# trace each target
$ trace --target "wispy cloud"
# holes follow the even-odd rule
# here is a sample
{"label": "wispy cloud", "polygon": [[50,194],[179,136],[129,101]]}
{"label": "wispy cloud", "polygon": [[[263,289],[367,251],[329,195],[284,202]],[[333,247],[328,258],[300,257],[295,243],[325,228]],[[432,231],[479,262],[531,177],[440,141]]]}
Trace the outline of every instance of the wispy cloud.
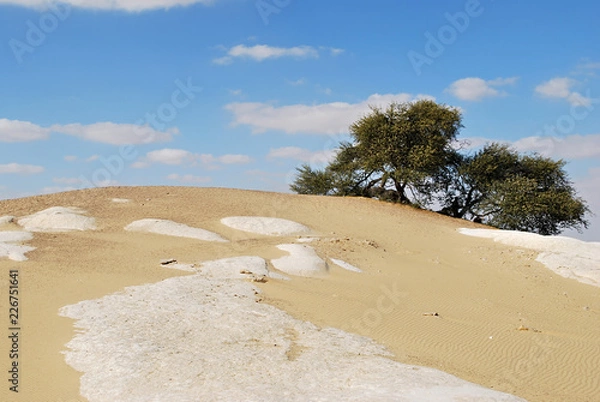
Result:
{"label": "wispy cloud", "polygon": [[213,60],[214,64],[225,65],[231,64],[236,59],[242,59],[260,62],[270,59],[288,58],[303,59],[318,58],[320,55],[319,50],[311,46],[277,47],[266,45],[257,45],[251,46],[241,45],[237,45],[227,50],[226,48],[226,55],[222,57]]}
{"label": "wispy cloud", "polygon": [[573,160],[593,158],[600,158],[600,134],[581,135],[577,134],[567,136],[563,138],[544,136],[533,136],[520,139],[514,142],[513,145],[516,149],[523,151],[534,151],[546,156]]}
{"label": "wispy cloud", "polygon": [[292,86],[301,86],[306,84],[307,82],[308,81],[304,78],[299,78],[301,79],[294,80],[292,81],[288,80],[287,83]]}
{"label": "wispy cloud", "polygon": [[31,175],[36,174],[43,173],[45,169],[41,166],[21,164],[13,163],[8,164],[0,164],[0,174],[14,174]]}
{"label": "wispy cloud", "polygon": [[591,98],[584,96],[578,92],[572,91],[572,87],[578,84],[578,81],[567,77],[557,77],[538,85],[535,89],[535,93],[545,98],[566,99],[571,105],[578,106],[589,106],[592,102]]}
{"label": "wispy cloud", "polygon": [[328,48],[329,51],[332,56],[337,56],[342,54],[346,51],[344,49],[338,48]]}
{"label": "wispy cloud", "polygon": [[460,100],[471,101],[479,101],[485,98],[493,97],[506,96],[507,93],[496,88],[501,86],[514,85],[518,79],[518,77],[498,78],[491,80],[486,80],[476,77],[459,79],[453,83],[444,91],[451,94]]}
{"label": "wispy cloud", "polygon": [[478,137],[467,138],[463,144],[463,148],[472,149],[479,148],[487,143],[495,142],[499,142],[510,145],[518,151],[527,152],[535,152],[547,157],[562,159],[572,160],[595,159],[600,158],[600,134],[594,134],[584,135],[576,134],[564,137],[544,136],[535,136],[525,137],[512,142],[495,140]]}
{"label": "wispy cloud", "polygon": [[310,150],[298,147],[284,147],[280,148],[272,149],[266,157],[270,159],[290,159],[313,164],[326,164],[332,161],[335,157],[338,151],[334,149],[330,150],[316,151],[310,151]]}
{"label": "wispy cloud", "polygon": [[600,70],[600,62],[597,62],[586,60],[577,65],[572,73],[574,75],[582,75],[590,77],[596,77],[596,71]]}
{"label": "wispy cloud", "polygon": [[96,142],[115,145],[124,145],[128,144],[135,145],[170,141],[174,135],[179,133],[178,129],[172,128],[165,131],[159,131],[147,125],[142,126],[131,124],[120,124],[109,122],[102,122],[88,125],[77,124],[59,125],[52,126],[51,130],[58,133],[70,135],[86,140]]}
{"label": "wispy cloud", "polygon": [[185,165],[191,166],[202,165],[208,169],[212,169],[216,168],[220,165],[245,164],[252,162],[252,158],[248,155],[232,154],[228,154],[220,156],[215,156],[211,154],[201,154],[193,153],[189,151],[180,149],[172,149],[166,148],[149,152],[142,158],[131,166],[137,168],[146,168],[153,164],[160,164],[176,166]]}
{"label": "wispy cloud", "polygon": [[[101,10],[119,10],[131,12],[137,12],[158,9],[167,9],[180,6],[187,6],[195,4],[199,4],[210,5],[215,3],[219,0],[62,0],[59,2],[74,7]],[[0,4],[16,5],[30,8],[41,9],[46,9],[52,2],[45,0],[0,0]]]}
{"label": "wispy cloud", "polygon": [[[49,127],[42,127],[30,122],[4,119],[0,119],[0,142],[27,142],[48,139],[51,133],[56,133],[74,136],[85,140],[112,145],[129,145],[146,144],[170,141],[174,135],[179,133],[178,128],[171,128],[164,131],[157,130],[148,125],[123,124],[108,122],[103,122],[86,125],[77,123],[64,125],[56,124]],[[73,156],[68,156],[64,160],[73,161]]]}
{"label": "wispy cloud", "polygon": [[201,176],[197,176],[189,174],[182,175],[176,174],[171,174],[167,176],[168,181],[169,180],[176,181],[181,183],[198,184],[207,183],[211,181],[210,177]]}
{"label": "wispy cloud", "polygon": [[279,107],[266,103],[233,103],[226,105],[225,109],[233,113],[234,117],[233,125],[247,125],[251,127],[253,133],[261,133],[271,130],[284,132],[290,134],[302,133],[311,134],[342,134],[347,133],[351,124],[358,119],[370,112],[370,106],[381,107],[386,107],[392,102],[408,102],[420,99],[435,99],[427,95],[419,95],[415,96],[405,93],[399,94],[371,95],[366,100],[356,103],[337,102],[311,105],[299,104]]}
{"label": "wispy cloud", "polygon": [[147,162],[152,163],[157,163],[169,165],[181,165],[187,162],[191,163],[195,160],[195,155],[188,151],[179,149],[162,149],[147,153],[146,158]]}

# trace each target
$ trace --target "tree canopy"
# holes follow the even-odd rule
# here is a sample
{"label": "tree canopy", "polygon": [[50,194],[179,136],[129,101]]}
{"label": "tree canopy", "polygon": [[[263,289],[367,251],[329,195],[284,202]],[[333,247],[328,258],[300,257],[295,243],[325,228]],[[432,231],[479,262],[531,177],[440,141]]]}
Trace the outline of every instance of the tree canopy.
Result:
{"label": "tree canopy", "polygon": [[457,109],[428,100],[422,100],[412,103],[393,103],[385,110],[376,108],[350,126],[351,142],[341,142],[336,158],[322,170],[317,170],[306,164],[301,166],[291,189],[301,194],[374,197],[395,202],[415,204],[423,208],[440,207],[439,212],[458,218],[473,219],[499,228],[532,232],[546,235],[557,234],[568,228],[587,228],[588,222],[584,216],[590,212],[585,201],[579,197],[564,169],[565,161],[555,161],[536,154],[523,155],[505,145],[490,143],[474,154],[465,154],[456,149],[457,138],[462,125],[462,116]]}

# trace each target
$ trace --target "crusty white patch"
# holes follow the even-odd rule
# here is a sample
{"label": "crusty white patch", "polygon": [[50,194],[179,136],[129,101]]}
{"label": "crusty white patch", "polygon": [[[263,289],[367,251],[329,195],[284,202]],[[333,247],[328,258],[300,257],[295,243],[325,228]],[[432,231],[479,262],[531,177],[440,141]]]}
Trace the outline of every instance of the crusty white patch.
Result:
{"label": "crusty white patch", "polygon": [[227,242],[229,241],[215,233],[199,228],[190,227],[184,224],[174,222],[169,220],[157,219],[143,219],[131,223],[125,227],[125,231],[142,232],[151,233],[178,237],[182,237],[214,242]]}
{"label": "crusty white patch", "polygon": [[18,231],[0,231],[0,258],[6,257],[14,261],[23,261],[27,260],[25,253],[35,250],[35,247],[27,246],[19,244],[13,244],[30,240],[34,237],[30,232]]}
{"label": "crusty white patch", "polygon": [[329,259],[336,265],[340,267],[349,271],[360,273],[364,272],[360,269],[342,260],[331,258]]}
{"label": "crusty white patch", "polygon": [[265,262],[253,257],[205,263],[207,273],[171,278],[158,283],[126,288],[122,292],[64,307],[59,314],[75,319],[78,333],[67,345],[66,362],[82,374],[80,386],[81,395],[91,402],[191,401],[350,401],[466,401],[521,401],[516,397],[481,387],[434,369],[404,365],[389,359],[390,353],[372,340],[331,328],[318,328],[310,323],[301,321],[272,306],[257,302],[258,289],[246,280],[238,279],[240,270],[261,272]]}
{"label": "crusty white patch", "polygon": [[299,223],[284,219],[279,218],[263,217],[238,216],[236,217],[229,217],[221,219],[221,223],[234,229],[252,233],[273,236],[282,236],[310,232],[309,228]]}
{"label": "crusty white patch", "polygon": [[271,262],[275,268],[290,275],[311,277],[327,275],[328,269],[326,262],[320,258],[312,247],[306,245],[296,244],[285,244],[276,246],[278,249],[288,252],[289,256],[285,256],[271,260]]}
{"label": "crusty white patch", "polygon": [[28,216],[23,217],[18,219],[18,224],[28,231],[35,232],[58,232],[96,230],[96,223],[94,218],[90,217],[84,216],[86,212],[78,208],[52,207]]}
{"label": "crusty white patch", "polygon": [[587,242],[564,236],[544,236],[536,234],[516,231],[488,229],[467,229],[463,228],[458,231],[466,235],[493,239],[494,241],[513,246],[527,248],[540,252],[536,260],[545,265],[550,269],[563,277],[575,279],[580,282],[600,287],[600,242]]}

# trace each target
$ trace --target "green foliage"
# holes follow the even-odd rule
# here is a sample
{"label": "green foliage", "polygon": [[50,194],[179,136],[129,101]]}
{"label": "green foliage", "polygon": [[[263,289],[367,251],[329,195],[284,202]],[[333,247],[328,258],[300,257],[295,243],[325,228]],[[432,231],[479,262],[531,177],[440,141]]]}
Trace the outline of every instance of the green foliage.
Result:
{"label": "green foliage", "polygon": [[313,170],[309,165],[305,164],[298,168],[297,167],[298,174],[294,183],[290,186],[291,190],[299,194],[325,195],[329,195],[332,190],[332,181],[330,176],[327,172],[318,170]]}
{"label": "green foliage", "polygon": [[343,165],[354,164],[360,168],[365,176],[367,191],[378,183],[381,191],[391,188],[398,193],[395,198],[402,202],[409,203],[408,190],[417,199],[421,196],[427,194],[431,183],[428,179],[437,174],[443,169],[452,150],[451,146],[461,126],[461,114],[456,110],[425,99],[414,103],[392,104],[385,111],[372,107],[372,113],[360,119],[349,128],[354,145],[347,144],[334,163]]}
{"label": "green foliage", "polygon": [[589,212],[584,200],[579,198],[564,169],[564,160],[557,161],[537,155],[521,155],[507,146],[492,143],[486,146],[473,156],[461,158],[448,183],[447,190],[443,195],[446,211],[449,215],[457,217],[477,217],[489,225],[504,229],[525,231],[548,235],[560,234],[566,228],[586,228],[588,224],[584,215]]}
{"label": "green foliage", "polygon": [[406,203],[420,207],[431,206],[435,201],[443,207],[440,212],[458,218],[474,219],[502,229],[519,230],[548,235],[558,234],[569,227],[579,229],[589,226],[584,216],[590,212],[584,200],[579,198],[564,169],[565,163],[536,155],[522,155],[506,145],[491,143],[472,155],[463,154],[452,147],[462,126],[460,113],[455,109],[426,100],[413,103],[391,104],[385,111],[373,107],[370,114],[361,118],[350,127],[352,142],[341,143],[336,159],[323,170],[314,170],[307,164],[298,169],[297,180],[290,186],[293,191],[302,194],[375,197],[389,201]]}

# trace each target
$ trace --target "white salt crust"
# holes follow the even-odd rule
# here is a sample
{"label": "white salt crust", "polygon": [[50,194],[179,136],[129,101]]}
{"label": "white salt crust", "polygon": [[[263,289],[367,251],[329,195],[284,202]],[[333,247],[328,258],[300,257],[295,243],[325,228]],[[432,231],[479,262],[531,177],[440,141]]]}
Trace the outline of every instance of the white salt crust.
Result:
{"label": "white salt crust", "polygon": [[[165,268],[174,269],[197,273],[201,272],[203,275],[211,277],[221,277],[224,275],[229,278],[242,279],[246,278],[257,279],[264,277],[281,280],[291,280],[286,276],[269,270],[266,261],[259,257],[233,257],[219,260],[219,265],[213,262],[198,264],[185,264],[179,263],[161,264]],[[240,269],[240,264],[251,269]]]}
{"label": "white salt crust", "polygon": [[284,256],[280,258],[271,260],[271,262],[276,269],[291,275],[309,277],[322,276],[328,274],[328,267],[325,261],[319,257],[313,248],[309,246],[300,244],[284,244],[276,246],[278,249],[288,252],[289,256]]}
{"label": "white salt crust", "polygon": [[13,222],[17,219],[13,216],[3,216],[1,217],[0,218],[0,226],[8,224]]}
{"label": "white salt crust", "polygon": [[92,402],[139,402],[162,401],[185,402],[208,401],[434,401],[523,401],[514,396],[487,389],[434,369],[401,364],[389,359],[390,353],[383,347],[369,339],[330,328],[321,329],[307,322],[299,321],[275,307],[257,302],[258,289],[246,280],[238,279],[240,271],[264,272],[265,261],[255,256],[204,263],[206,271],[195,275],[171,278],[158,283],[126,288],[122,292],[64,307],[60,311],[61,315],[75,319],[78,333],[66,346],[70,349],[64,353],[67,363],[82,373],[80,388],[81,395]]}
{"label": "white salt crust", "polygon": [[564,277],[574,279],[580,282],[600,287],[600,242],[587,242],[563,236],[543,236],[531,233],[504,230],[484,229],[467,229],[463,228],[458,231],[465,235],[488,238],[507,245],[532,249],[540,253],[536,260],[543,264],[556,273]]}
{"label": "white salt crust", "polygon": [[329,259],[336,265],[340,267],[349,271],[360,273],[364,272],[360,269],[342,260],[331,258]]}
{"label": "white salt crust", "polygon": [[265,217],[241,217],[229,217],[221,219],[221,223],[231,228],[247,232],[264,235],[277,236],[293,235],[294,234],[310,232],[309,228],[301,224],[286,219]]}
{"label": "white salt crust", "polygon": [[28,246],[17,244],[11,244],[14,243],[18,243],[30,240],[34,237],[30,232],[18,231],[2,231],[0,234],[0,258],[6,257],[14,261],[23,261],[27,260],[25,253],[35,250],[35,247]]}
{"label": "white salt crust", "polygon": [[127,231],[152,233],[177,237],[182,237],[214,242],[227,242],[229,241],[215,233],[203,229],[190,227],[184,224],[178,223],[172,221],[159,219],[143,219],[131,223],[124,228]]}
{"label": "white salt crust", "polygon": [[128,199],[118,198],[113,198],[111,201],[114,203],[128,203],[132,201]]}
{"label": "white salt crust", "polygon": [[78,208],[53,207],[28,216],[24,217],[18,219],[18,224],[28,231],[35,232],[58,232],[96,230],[95,218],[84,216],[86,212]]}

